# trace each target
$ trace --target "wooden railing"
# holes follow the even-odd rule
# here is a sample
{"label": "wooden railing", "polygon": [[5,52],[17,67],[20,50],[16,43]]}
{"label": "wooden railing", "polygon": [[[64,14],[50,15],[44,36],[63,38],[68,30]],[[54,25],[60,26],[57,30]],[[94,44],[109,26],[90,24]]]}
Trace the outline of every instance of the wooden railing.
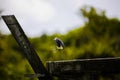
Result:
{"label": "wooden railing", "polygon": [[119,57],[115,58],[104,58],[88,59],[83,59],[71,60],[55,61],[48,61],[47,64],[47,68],[45,68],[41,60],[38,56],[24,32],[14,15],[4,15],[6,16],[2,16],[2,17],[12,34],[19,45],[23,51],[24,56],[25,56],[35,73],[36,74],[25,74],[25,76],[30,77],[38,77],[39,80],[53,80],[54,75],[55,76],[59,78],[58,79],[62,80],[65,79],[69,79],[73,78],[73,79],[77,78],[81,78],[83,76],[87,76],[87,79],[84,80],[97,80],[99,75],[110,74],[116,74],[120,73],[120,59]]}
{"label": "wooden railing", "polygon": [[98,77],[96,76],[103,75],[108,74],[106,75],[116,74],[120,73],[120,57],[116,57],[118,58],[103,58],[87,59],[79,59],[75,60],[57,61],[48,61],[47,64],[48,71],[49,71],[51,75],[58,77],[61,79],[70,79],[81,78],[83,76],[90,76],[86,79],[89,80],[97,80]]}

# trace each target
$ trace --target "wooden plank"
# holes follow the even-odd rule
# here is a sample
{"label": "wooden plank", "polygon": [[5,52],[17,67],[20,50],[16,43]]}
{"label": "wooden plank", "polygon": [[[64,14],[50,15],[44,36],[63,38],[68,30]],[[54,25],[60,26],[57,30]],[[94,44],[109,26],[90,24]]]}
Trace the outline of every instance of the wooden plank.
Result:
{"label": "wooden plank", "polygon": [[48,61],[47,64],[48,71],[54,76],[62,77],[62,78],[64,77],[66,78],[69,77],[67,78],[71,77],[69,78],[82,77],[80,76],[88,74],[92,75],[96,75],[99,74],[97,75],[101,74],[99,75],[108,74],[113,74],[120,73],[120,57],[116,58],[104,58],[88,59],[83,59],[73,60],[53,61]]}
{"label": "wooden plank", "polygon": [[32,78],[39,77],[44,77],[46,75],[42,74],[24,74],[24,77]]}
{"label": "wooden plank", "polygon": [[33,69],[36,74],[40,74],[45,75],[43,77],[39,77],[38,76],[39,80],[52,80],[52,77],[51,76],[46,69],[43,64],[39,57],[32,46],[24,32],[21,27],[14,15],[6,15],[1,17],[3,18],[3,19],[11,32],[17,42],[23,51],[23,53],[27,59]]}

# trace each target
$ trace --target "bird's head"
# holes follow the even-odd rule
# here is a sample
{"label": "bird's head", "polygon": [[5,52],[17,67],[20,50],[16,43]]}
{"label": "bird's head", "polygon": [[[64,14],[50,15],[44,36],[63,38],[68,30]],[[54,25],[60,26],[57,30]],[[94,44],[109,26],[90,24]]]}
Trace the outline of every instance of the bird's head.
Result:
{"label": "bird's head", "polygon": [[57,40],[59,38],[55,37],[54,40]]}

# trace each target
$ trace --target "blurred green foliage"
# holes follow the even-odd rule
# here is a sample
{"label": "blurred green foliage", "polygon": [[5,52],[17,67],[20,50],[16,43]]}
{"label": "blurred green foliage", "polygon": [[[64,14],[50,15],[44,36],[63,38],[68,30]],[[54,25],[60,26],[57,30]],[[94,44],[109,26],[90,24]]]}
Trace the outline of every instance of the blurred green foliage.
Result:
{"label": "blurred green foliage", "polygon": [[[52,35],[43,34],[42,36],[33,38],[29,38],[29,39],[31,42],[36,51],[46,67],[46,61],[64,60],[73,59],[95,58],[102,57],[119,57],[120,55],[120,21],[116,18],[109,18],[105,15],[105,11],[99,10],[94,9],[96,8],[90,7],[84,7],[80,10],[80,14],[82,14],[84,21],[85,19],[85,23],[84,25],[77,28],[68,32],[68,33],[62,35],[57,33]],[[27,73],[34,73],[24,56],[21,54],[22,52],[20,48],[17,44],[12,35],[3,35],[0,31],[0,80],[33,80],[35,79],[24,78],[23,75]],[[54,37],[58,37],[62,39],[65,44],[65,49],[62,51],[60,51],[56,50],[56,46],[54,41]],[[112,80],[108,77],[106,78],[100,77],[100,79],[98,80]],[[119,80],[120,78],[120,77],[115,75],[115,79]]]}

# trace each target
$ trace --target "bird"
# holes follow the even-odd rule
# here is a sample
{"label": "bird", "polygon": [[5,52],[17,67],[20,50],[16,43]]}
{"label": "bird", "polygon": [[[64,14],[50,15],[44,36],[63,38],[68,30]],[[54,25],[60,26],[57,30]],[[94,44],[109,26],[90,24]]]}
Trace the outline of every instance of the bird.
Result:
{"label": "bird", "polygon": [[56,48],[59,50],[63,50],[65,45],[64,44],[62,40],[56,37],[54,39],[56,43]]}

